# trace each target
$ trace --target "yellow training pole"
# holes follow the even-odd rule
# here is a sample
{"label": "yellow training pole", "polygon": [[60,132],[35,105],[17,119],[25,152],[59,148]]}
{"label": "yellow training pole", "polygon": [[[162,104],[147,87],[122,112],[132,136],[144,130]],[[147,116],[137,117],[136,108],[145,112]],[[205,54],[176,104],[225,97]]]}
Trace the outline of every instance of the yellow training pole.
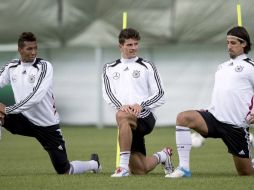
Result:
{"label": "yellow training pole", "polygon": [[117,145],[116,158],[116,168],[119,167],[120,157],[120,152],[119,139],[119,130],[118,128],[117,137]]}
{"label": "yellow training pole", "polygon": [[241,11],[241,5],[239,4],[237,4],[237,16],[238,26],[242,26],[242,22]]}
{"label": "yellow training pole", "polygon": [[[120,153],[119,138],[119,130],[118,128],[117,139],[117,144],[116,159],[116,168],[119,167],[120,157]],[[123,18],[122,25],[123,23],[122,28],[122,29],[126,29],[127,27],[127,12],[123,12]]]}
{"label": "yellow training pole", "polygon": [[123,24],[122,29],[126,29],[127,27],[127,12],[123,12]]}

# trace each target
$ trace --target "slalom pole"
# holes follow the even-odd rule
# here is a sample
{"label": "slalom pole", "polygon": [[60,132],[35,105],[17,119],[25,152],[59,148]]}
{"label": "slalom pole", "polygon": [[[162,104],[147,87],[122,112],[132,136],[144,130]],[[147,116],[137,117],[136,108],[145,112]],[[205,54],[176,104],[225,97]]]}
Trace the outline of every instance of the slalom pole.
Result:
{"label": "slalom pole", "polygon": [[241,9],[241,5],[239,4],[237,4],[237,20],[238,26],[242,26],[242,22]]}
{"label": "slalom pole", "polygon": [[[120,159],[120,153],[119,138],[119,129],[118,127],[117,138],[117,144],[116,159],[116,168],[119,167]],[[127,12],[123,12],[123,14],[122,19],[123,17],[122,24],[122,29],[126,29],[127,27]]]}

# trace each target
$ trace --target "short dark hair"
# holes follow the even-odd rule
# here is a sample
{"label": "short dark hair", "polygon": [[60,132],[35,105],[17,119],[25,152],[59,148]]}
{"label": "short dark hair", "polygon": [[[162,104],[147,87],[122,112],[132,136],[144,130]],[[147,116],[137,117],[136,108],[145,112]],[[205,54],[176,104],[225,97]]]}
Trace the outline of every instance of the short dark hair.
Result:
{"label": "short dark hair", "polygon": [[18,40],[18,47],[20,48],[24,47],[24,42],[27,41],[32,42],[36,41],[36,39],[35,35],[31,32],[23,32],[20,36]]}
{"label": "short dark hair", "polygon": [[124,43],[126,39],[134,39],[139,41],[141,39],[140,35],[138,31],[132,28],[125,28],[127,29],[122,29],[118,37],[119,39],[119,44],[123,44]]}
{"label": "short dark hair", "polygon": [[[251,43],[249,35],[247,31],[244,27],[240,26],[236,26],[238,27],[234,27],[227,32],[227,35],[230,35],[235,36],[239,38],[241,38],[237,40],[240,41],[242,44],[245,40],[246,44],[246,47],[244,49],[244,53],[248,54],[247,53],[251,50],[251,47],[252,43]],[[241,40],[242,39],[244,40]]]}

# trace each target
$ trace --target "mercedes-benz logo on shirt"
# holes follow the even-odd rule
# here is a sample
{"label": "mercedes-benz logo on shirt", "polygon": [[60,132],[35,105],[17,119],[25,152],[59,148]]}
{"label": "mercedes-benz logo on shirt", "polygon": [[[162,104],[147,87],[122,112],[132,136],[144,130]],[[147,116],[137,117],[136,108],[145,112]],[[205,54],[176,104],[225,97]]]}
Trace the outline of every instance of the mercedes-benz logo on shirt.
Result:
{"label": "mercedes-benz logo on shirt", "polygon": [[120,73],[116,72],[114,73],[113,74],[113,79],[117,80],[118,79],[120,78]]}
{"label": "mercedes-benz logo on shirt", "polygon": [[235,67],[235,71],[237,72],[241,72],[242,71],[244,67],[240,65],[239,65]]}

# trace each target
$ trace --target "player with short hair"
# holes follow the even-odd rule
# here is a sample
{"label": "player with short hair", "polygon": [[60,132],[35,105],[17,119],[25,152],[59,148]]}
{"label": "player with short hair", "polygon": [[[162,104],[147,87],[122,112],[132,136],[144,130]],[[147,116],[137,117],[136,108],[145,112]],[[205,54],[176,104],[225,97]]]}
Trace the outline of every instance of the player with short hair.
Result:
{"label": "player with short hair", "polygon": [[160,106],[165,102],[162,82],[157,69],[154,64],[137,56],[140,37],[139,32],[132,28],[122,29],[119,35],[119,46],[121,53],[121,58],[104,66],[103,77],[103,96],[106,102],[116,110],[116,120],[119,130],[120,160],[120,164],[113,175],[110,177],[123,177],[128,176],[131,174],[145,174],[154,169],[160,162],[164,167],[165,173],[169,173],[173,171],[171,160],[172,149],[168,148],[165,148],[161,151],[156,153],[152,156],[146,156],[146,150],[144,136],[152,132],[155,125],[156,119],[154,113],[154,109]]}
{"label": "player with short hair", "polygon": [[190,177],[191,175],[189,164],[189,159],[191,147],[191,140],[190,129],[192,129],[199,133],[206,138],[221,138],[227,147],[228,151],[232,155],[238,175],[254,175],[254,168],[252,167],[251,156],[251,150],[249,138],[249,125],[254,123],[254,113],[251,112],[253,107],[254,99],[254,61],[247,57],[248,52],[251,50],[251,44],[249,35],[246,29],[243,27],[238,26],[230,29],[227,33],[226,41],[230,60],[223,63],[218,66],[218,70],[215,74],[215,82],[212,96],[211,105],[208,110],[204,110],[196,111],[197,110],[186,111],[179,113],[176,120],[176,141],[179,157],[179,166],[173,173],[166,175],[166,177],[173,178],[186,177]]}
{"label": "player with short hair", "polygon": [[0,117],[1,125],[11,133],[36,138],[48,153],[55,169],[58,174],[77,174],[91,171],[98,173],[101,168],[97,154],[91,154],[91,161],[75,161],[69,162],[66,151],[65,144],[59,124],[59,116],[56,110],[55,102],[52,88],[53,84],[53,68],[50,62],[37,57],[37,41],[35,35],[30,32],[23,32],[18,39],[18,51],[20,55],[20,59],[13,60],[3,67],[0,71],[0,88],[10,84],[12,87],[16,104],[9,106],[7,106],[0,102]]}

